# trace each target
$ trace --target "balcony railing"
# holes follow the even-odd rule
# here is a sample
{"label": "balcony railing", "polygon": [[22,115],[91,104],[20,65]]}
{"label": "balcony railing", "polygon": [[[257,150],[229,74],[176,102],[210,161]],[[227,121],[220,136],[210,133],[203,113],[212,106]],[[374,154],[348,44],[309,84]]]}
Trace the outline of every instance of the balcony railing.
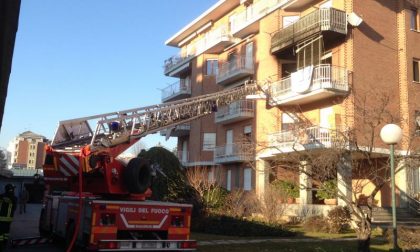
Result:
{"label": "balcony railing", "polygon": [[274,53],[304,39],[323,31],[331,31],[337,33],[343,34],[347,34],[347,16],[345,12],[337,9],[330,8],[328,9],[320,9],[300,18],[300,19],[288,27],[284,28],[273,34],[271,41],[271,52]]}
{"label": "balcony railing", "polygon": [[[270,105],[274,106],[279,105],[292,105],[309,103],[311,102],[336,96],[340,96],[348,94],[349,90],[348,81],[348,73],[347,69],[327,64],[322,64],[311,68],[302,69],[292,74],[292,76],[284,78],[271,84],[269,90],[271,99],[270,100]],[[300,73],[306,81],[301,81],[299,78]],[[297,78],[292,77],[297,73]]]}
{"label": "balcony railing", "polygon": [[185,79],[181,79],[181,80],[174,83],[161,90],[162,94],[162,102],[165,102],[176,99],[180,99],[189,97],[191,94],[191,85],[190,81],[186,81]]}
{"label": "balcony railing", "polygon": [[222,25],[210,31],[204,35],[201,39],[197,41],[195,45],[196,49],[196,55],[204,53],[214,54],[222,52],[226,47],[231,45],[236,42],[232,35],[229,33],[227,25]]}
{"label": "balcony railing", "polygon": [[290,152],[300,150],[306,150],[339,147],[343,148],[347,146],[348,139],[346,137],[346,131],[340,128],[334,129],[326,128],[318,126],[314,126],[306,128],[287,131],[283,131],[274,133],[269,135],[270,147],[274,148],[281,152]]}
{"label": "balcony railing", "polygon": [[214,155],[214,159],[215,163],[226,163],[243,162],[252,161],[254,157],[254,148],[253,144],[249,143],[233,143],[231,144],[227,144],[223,146],[219,146],[215,148]]}
{"label": "balcony railing", "polygon": [[225,85],[232,82],[254,74],[254,63],[252,57],[241,56],[233,60],[224,63],[220,66],[218,74],[216,78],[217,84],[221,85]]}
{"label": "balcony railing", "polygon": [[[186,136],[190,134],[190,128],[191,128],[189,124],[181,124],[176,126],[172,129],[171,128],[162,130],[160,132],[161,136],[165,136],[169,133],[169,136],[172,137],[179,137]],[[167,131],[171,130],[170,132]]]}
{"label": "balcony railing", "polygon": [[242,38],[252,33],[256,33],[259,29],[259,20],[273,11],[279,8],[291,0],[261,0],[249,6],[244,10],[234,15],[231,19],[231,24],[230,28],[232,33],[235,37],[238,37]]}
{"label": "balcony railing", "polygon": [[192,52],[190,54],[182,56],[181,54],[175,55],[165,60],[164,65],[164,74],[168,76],[175,77],[179,77],[179,74],[190,67],[189,63],[190,63],[191,59],[195,56]]}
{"label": "balcony railing", "polygon": [[254,101],[248,100],[240,100],[242,101],[237,101],[230,104],[226,106],[220,107],[219,107],[217,112],[215,114],[215,122],[225,124],[239,121],[251,118],[253,118],[255,109],[254,108],[255,105]]}

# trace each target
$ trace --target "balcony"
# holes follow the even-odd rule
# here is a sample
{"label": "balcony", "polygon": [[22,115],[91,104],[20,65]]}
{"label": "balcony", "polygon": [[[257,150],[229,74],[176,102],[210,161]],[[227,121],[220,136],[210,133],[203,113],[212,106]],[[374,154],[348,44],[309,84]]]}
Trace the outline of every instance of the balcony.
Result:
{"label": "balcony", "polygon": [[219,146],[215,148],[214,155],[214,162],[217,164],[222,164],[240,162],[248,162],[253,160],[254,158],[254,146],[250,143],[233,143],[231,144],[227,144],[223,146]]}
{"label": "balcony", "polygon": [[181,80],[174,83],[161,90],[162,94],[161,95],[162,102],[166,102],[173,101],[173,100],[186,98],[191,96],[191,85],[190,81],[185,79],[181,79]]}
{"label": "balcony", "polygon": [[225,106],[218,108],[218,110],[215,114],[215,123],[226,124],[227,124],[244,120],[249,119],[254,117],[254,108],[255,104],[254,101],[248,100],[242,100],[240,101],[236,101],[227,106]]}
{"label": "balcony", "polygon": [[345,131],[338,129],[333,129],[316,126],[305,128],[287,131],[276,132],[269,135],[269,143],[271,148],[280,153],[288,153],[296,151],[312,150],[317,149],[329,148],[338,147],[346,147],[345,143],[348,142]]}
{"label": "balcony", "polygon": [[305,104],[333,97],[344,96],[349,93],[348,78],[348,72],[345,68],[334,66],[327,64],[323,64],[313,67],[306,67],[293,73],[290,77],[287,77],[273,83],[269,86],[270,100],[269,102],[271,106],[284,105],[298,105]]}
{"label": "balcony", "polygon": [[210,54],[218,54],[222,52],[225,48],[235,43],[236,41],[233,36],[229,33],[227,25],[221,26],[206,33],[201,39],[197,41],[195,45],[196,49],[196,56],[203,53]]}
{"label": "balcony", "polygon": [[165,60],[164,65],[164,73],[166,76],[175,77],[180,77],[180,75],[190,69],[190,63],[193,58],[194,58],[194,54],[190,54],[185,56],[177,55],[173,56]]}
{"label": "balcony", "polygon": [[188,124],[182,124],[175,126],[175,128],[170,128],[163,130],[160,131],[160,135],[163,136],[167,136],[169,129],[170,131],[169,136],[172,137],[177,137],[188,136],[190,133],[190,125]]}
{"label": "balcony", "polygon": [[216,77],[216,83],[224,86],[237,80],[250,76],[254,74],[254,63],[252,57],[248,57],[242,56],[230,61],[226,62],[222,64]]}
{"label": "balcony", "polygon": [[231,19],[231,32],[234,37],[243,38],[251,34],[259,32],[259,20],[270,13],[286,4],[290,0],[261,0],[253,4],[249,5],[246,9],[239,13],[234,15]]}
{"label": "balcony", "polygon": [[336,35],[347,34],[347,16],[345,12],[337,9],[330,8],[328,9],[320,9],[300,18],[297,22],[285,28],[280,30],[273,35],[271,41],[271,52],[276,53],[304,39],[319,33],[325,33],[324,40],[326,40],[330,37],[335,37]]}

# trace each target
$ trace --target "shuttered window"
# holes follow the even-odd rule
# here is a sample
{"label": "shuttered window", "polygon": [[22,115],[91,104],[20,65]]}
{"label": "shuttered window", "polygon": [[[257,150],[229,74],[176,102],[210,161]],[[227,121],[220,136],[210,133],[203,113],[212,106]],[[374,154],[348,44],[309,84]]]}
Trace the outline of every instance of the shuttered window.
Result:
{"label": "shuttered window", "polygon": [[215,147],[216,141],[216,133],[204,133],[203,138],[203,151],[213,151]]}

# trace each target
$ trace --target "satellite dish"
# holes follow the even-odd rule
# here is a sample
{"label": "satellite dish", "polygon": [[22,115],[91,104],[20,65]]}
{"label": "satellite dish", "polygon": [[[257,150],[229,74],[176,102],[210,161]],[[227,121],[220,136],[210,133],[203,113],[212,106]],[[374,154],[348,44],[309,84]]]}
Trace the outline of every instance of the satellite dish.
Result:
{"label": "satellite dish", "polygon": [[347,20],[348,18],[348,23],[353,26],[356,27],[360,25],[363,21],[363,19],[359,16],[353,12],[349,14],[348,13]]}

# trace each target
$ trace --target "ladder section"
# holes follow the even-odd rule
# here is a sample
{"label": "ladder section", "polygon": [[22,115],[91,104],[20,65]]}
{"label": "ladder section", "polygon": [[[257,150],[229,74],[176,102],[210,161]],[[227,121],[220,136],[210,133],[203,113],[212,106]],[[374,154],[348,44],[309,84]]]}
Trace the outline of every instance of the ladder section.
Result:
{"label": "ladder section", "polygon": [[122,143],[125,143],[133,139],[138,139],[148,134],[155,133],[163,129],[175,127],[180,124],[186,123],[217,111],[218,106],[222,106],[227,105],[234,101],[245,99],[249,95],[255,95],[258,87],[256,83],[250,82],[242,86],[224,90],[214,93],[181,100],[173,102],[109,113],[85,117],[62,121],[60,121],[51,145],[53,148],[67,150],[79,150],[80,148],[90,144],[93,149],[96,147],[112,147]]}

